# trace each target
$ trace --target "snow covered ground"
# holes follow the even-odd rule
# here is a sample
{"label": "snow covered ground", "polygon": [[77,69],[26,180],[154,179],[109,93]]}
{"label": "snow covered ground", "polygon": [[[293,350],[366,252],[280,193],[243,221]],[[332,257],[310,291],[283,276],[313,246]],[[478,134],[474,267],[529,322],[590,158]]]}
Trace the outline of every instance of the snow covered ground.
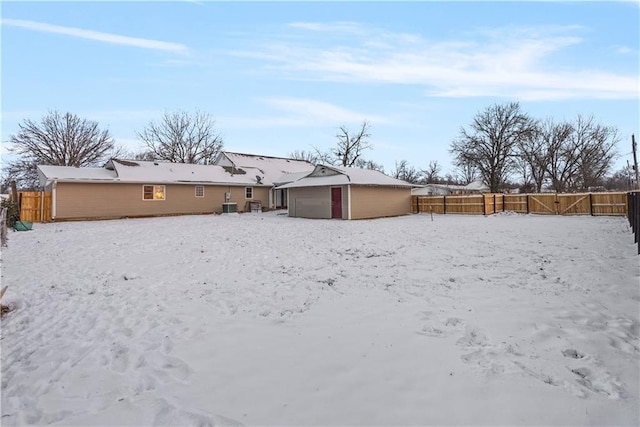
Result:
{"label": "snow covered ground", "polygon": [[33,231],[10,233],[9,247],[2,251],[2,283],[10,286],[3,302],[15,307],[2,321],[2,425],[466,425],[638,425],[640,369],[640,259],[625,217],[554,217],[507,214],[491,216],[420,215],[365,221],[306,220],[274,213],[178,217],[91,222],[35,224]]}

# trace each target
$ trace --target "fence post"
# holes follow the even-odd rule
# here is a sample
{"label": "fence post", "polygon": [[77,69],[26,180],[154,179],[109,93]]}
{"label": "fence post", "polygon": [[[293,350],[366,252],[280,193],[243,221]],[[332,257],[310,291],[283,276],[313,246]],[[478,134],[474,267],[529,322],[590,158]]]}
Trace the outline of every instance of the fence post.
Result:
{"label": "fence post", "polygon": [[635,228],[634,226],[635,234],[635,241],[638,245],[638,252],[640,255],[640,192],[635,192],[633,197],[634,201],[634,218]]}
{"label": "fence post", "polygon": [[638,248],[638,253],[640,256],[640,192],[627,192],[627,201],[628,207],[627,211],[629,223],[631,227],[634,234],[634,243],[636,243]]}
{"label": "fence post", "polygon": [[43,223],[45,222],[44,217],[44,195],[45,195],[44,191],[41,191],[40,194],[40,222]]}
{"label": "fence post", "polygon": [[530,194],[527,194],[526,197],[526,213],[528,214],[530,213],[529,208],[529,202]]}
{"label": "fence post", "polygon": [[443,195],[443,214],[444,214],[448,213],[445,211],[447,211],[446,206],[447,208],[446,203],[446,195]]}
{"label": "fence post", "polygon": [[638,253],[640,256],[640,192],[637,191],[633,193],[633,210],[634,222],[635,226],[633,228],[635,231],[635,241],[638,245]]}
{"label": "fence post", "polygon": [[593,207],[593,201],[592,194],[590,191],[589,196],[590,215],[593,216],[594,216]]}
{"label": "fence post", "polygon": [[0,234],[1,246],[3,247],[7,246],[7,215],[8,209],[9,208],[5,207],[1,209],[0,219],[1,223],[0,224]]}
{"label": "fence post", "polygon": [[633,214],[635,207],[633,204],[633,194],[630,190],[627,194],[627,219],[629,222],[629,226],[631,227],[631,231],[635,232],[636,230],[636,225],[633,220],[634,215]]}
{"label": "fence post", "polygon": [[486,194],[482,194],[482,205],[483,215],[487,216],[486,202],[487,204],[486,197],[487,196]]}
{"label": "fence post", "polygon": [[635,241],[638,246],[638,253],[640,256],[640,192],[637,191],[633,193],[634,214],[634,218],[635,228],[634,226],[635,234]]}

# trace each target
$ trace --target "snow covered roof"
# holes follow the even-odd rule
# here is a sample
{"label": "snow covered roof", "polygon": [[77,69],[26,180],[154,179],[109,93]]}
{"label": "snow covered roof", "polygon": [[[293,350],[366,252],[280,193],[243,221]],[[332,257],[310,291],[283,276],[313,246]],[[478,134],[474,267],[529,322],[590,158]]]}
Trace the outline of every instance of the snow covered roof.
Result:
{"label": "snow covered roof", "polygon": [[345,185],[392,186],[399,187],[414,187],[411,183],[390,177],[381,172],[375,170],[335,166],[318,165],[311,174],[295,181],[281,186],[278,188],[290,188]]}
{"label": "snow covered roof", "polygon": [[489,191],[489,187],[479,180],[477,180],[472,182],[465,186],[465,189],[469,190],[484,191]]}
{"label": "snow covered roof", "polygon": [[[488,192],[490,188],[481,182],[483,181],[474,181],[466,185],[440,184],[427,184],[419,188],[412,189],[412,195],[432,195],[435,193],[442,194],[446,194],[448,192],[454,191],[479,192]],[[433,190],[442,190],[443,191],[435,191]],[[441,193],[444,191],[446,193]]]}
{"label": "snow covered roof", "polygon": [[103,168],[91,167],[54,166],[48,165],[38,165],[37,167],[41,176],[50,181],[55,180],[64,181],[68,180],[89,181],[109,181],[117,178],[117,172]]}
{"label": "snow covered roof", "polygon": [[291,173],[287,173],[282,175],[274,181],[275,186],[276,185],[280,185],[296,181],[310,174],[312,172],[308,171],[304,171],[306,172]]}
{"label": "snow covered roof", "polygon": [[215,165],[232,165],[241,168],[254,168],[259,169],[264,178],[265,182],[272,184],[278,183],[280,179],[286,174],[299,173],[305,172],[307,174],[314,170],[314,165],[307,161],[286,158],[258,155],[238,153],[224,151],[217,157]]}
{"label": "snow covered roof", "polygon": [[236,184],[245,184],[258,185],[258,177],[260,177],[261,185],[265,185],[263,173],[254,168],[244,168],[235,171],[241,173],[230,173],[232,169],[221,166],[147,161],[126,161],[113,159],[105,167],[112,167],[116,170],[119,181],[129,182],[178,183],[182,182]]}
{"label": "snow covered roof", "polygon": [[65,166],[38,166],[44,181],[74,181],[91,182],[100,181],[107,182],[140,183],[195,183],[232,185],[271,186],[272,184],[265,182],[264,175],[260,170],[253,168],[232,169],[227,167],[212,165],[204,165],[146,161],[112,159],[102,168],[80,168]]}

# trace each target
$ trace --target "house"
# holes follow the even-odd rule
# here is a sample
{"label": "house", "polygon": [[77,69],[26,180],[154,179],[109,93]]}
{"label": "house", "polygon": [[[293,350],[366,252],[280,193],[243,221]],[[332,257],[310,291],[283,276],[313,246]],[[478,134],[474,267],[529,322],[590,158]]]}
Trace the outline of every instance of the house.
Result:
{"label": "house", "polygon": [[411,207],[411,192],[412,184],[388,176],[378,171],[366,169],[318,165],[312,172],[297,180],[276,187],[276,189],[286,189],[289,193],[289,201],[288,208],[289,216],[309,218],[363,219],[404,215],[410,213]]}
{"label": "house", "polygon": [[412,194],[416,196],[439,195],[454,195],[475,194],[479,194],[489,192],[489,187],[485,185],[480,181],[474,181],[466,185],[438,184],[427,184],[413,189]]}
{"label": "house", "polygon": [[219,154],[213,164],[226,167],[245,168],[251,168],[258,169],[263,177],[265,183],[274,186],[269,195],[268,207],[272,209],[286,209],[288,205],[288,190],[284,188],[277,189],[276,186],[292,182],[313,171],[315,166],[311,163],[307,161],[287,158],[247,154],[224,151]]}
{"label": "house", "polygon": [[41,186],[51,194],[51,216],[53,220],[96,219],[186,214],[205,214],[237,211],[242,212],[268,205],[273,184],[266,182],[263,173],[255,168],[239,168],[220,166],[112,159],[100,168],[82,168],[66,166],[37,166]]}

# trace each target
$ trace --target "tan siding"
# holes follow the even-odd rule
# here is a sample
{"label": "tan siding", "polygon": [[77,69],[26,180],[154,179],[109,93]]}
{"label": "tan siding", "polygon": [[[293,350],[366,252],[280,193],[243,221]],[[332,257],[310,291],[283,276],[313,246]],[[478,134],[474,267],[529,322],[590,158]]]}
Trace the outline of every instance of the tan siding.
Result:
{"label": "tan siding", "polygon": [[342,219],[349,219],[349,186],[345,185],[341,186],[342,190]]}
{"label": "tan siding", "polygon": [[410,213],[411,207],[411,192],[410,188],[402,188],[371,186],[351,186],[351,219],[362,219],[404,215]]}
{"label": "tan siding", "polygon": [[[189,184],[166,184],[165,200],[142,200],[142,184],[106,183],[60,183],[56,184],[55,219],[110,218],[115,218],[139,216],[169,215],[222,212],[222,205],[225,201],[226,192],[231,192],[231,202],[238,203],[238,210],[244,210],[246,201],[245,196],[245,187],[236,187],[204,185],[204,197],[195,197],[195,185]],[[268,187],[254,187],[254,200],[260,200],[265,207],[268,202]],[[150,181],[149,185],[156,184]]]}
{"label": "tan siding", "polygon": [[[342,209],[343,219],[347,219],[349,214],[349,194],[351,198],[351,219],[361,219],[404,215],[410,213],[411,205],[411,190],[407,188],[399,188],[372,186],[351,186],[350,192],[346,186],[342,186]],[[304,188],[293,188],[289,190],[289,216],[313,218],[331,218],[331,187],[308,187]]]}
{"label": "tan siding", "polygon": [[250,211],[250,207],[247,202],[253,201],[257,201],[261,202],[262,208],[264,210],[269,210],[269,196],[270,188],[266,187],[253,187],[253,199],[245,199],[245,187],[242,187],[242,193],[241,195],[244,200],[242,204],[238,203],[238,209],[242,211]]}
{"label": "tan siding", "polygon": [[308,218],[323,218],[327,219],[331,218],[331,195],[329,187],[307,187],[303,188],[293,188],[289,189],[289,202],[288,204],[289,216]]}

